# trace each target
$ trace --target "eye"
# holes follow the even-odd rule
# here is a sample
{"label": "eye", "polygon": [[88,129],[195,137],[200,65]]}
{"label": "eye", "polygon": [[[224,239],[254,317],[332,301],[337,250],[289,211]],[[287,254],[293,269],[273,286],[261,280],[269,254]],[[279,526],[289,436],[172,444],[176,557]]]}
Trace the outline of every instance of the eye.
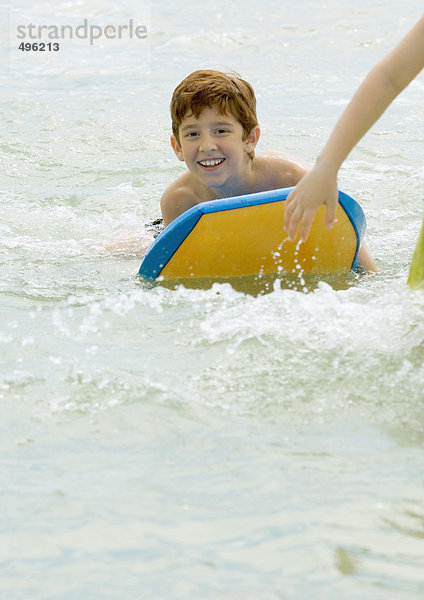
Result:
{"label": "eye", "polygon": [[216,130],[216,133],[219,134],[219,135],[228,133],[228,129],[222,128],[220,128]]}
{"label": "eye", "polygon": [[191,132],[187,132],[185,135],[186,138],[194,138],[198,136],[198,133],[194,131],[189,131]]}

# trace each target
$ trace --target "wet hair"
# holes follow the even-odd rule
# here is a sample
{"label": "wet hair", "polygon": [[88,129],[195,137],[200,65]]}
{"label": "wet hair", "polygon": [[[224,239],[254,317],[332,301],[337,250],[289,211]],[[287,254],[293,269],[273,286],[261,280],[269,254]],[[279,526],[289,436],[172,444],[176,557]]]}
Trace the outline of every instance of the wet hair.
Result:
{"label": "wet hair", "polygon": [[[256,99],[252,86],[235,73],[226,73],[214,70],[197,70],[186,77],[176,88],[173,93],[170,106],[172,123],[172,131],[179,144],[179,128],[184,118],[188,115],[198,118],[204,108],[211,108],[216,107],[221,115],[230,114],[239,121],[243,128],[244,133],[243,140],[245,140],[254,127],[258,125],[256,110]],[[253,158],[253,151],[248,155]]]}

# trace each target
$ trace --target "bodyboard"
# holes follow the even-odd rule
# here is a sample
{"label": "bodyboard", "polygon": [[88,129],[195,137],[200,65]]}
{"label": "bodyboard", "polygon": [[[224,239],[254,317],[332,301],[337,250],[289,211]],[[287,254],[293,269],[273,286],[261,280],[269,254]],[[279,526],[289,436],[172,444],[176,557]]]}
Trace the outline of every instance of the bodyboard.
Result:
{"label": "bodyboard", "polygon": [[153,280],[167,280],[201,278],[228,278],[276,273],[342,273],[357,269],[359,249],[366,229],[365,217],[359,203],[340,190],[335,224],[330,231],[324,224],[324,207],[320,208],[316,215],[307,241],[300,243],[299,238],[291,242],[284,230],[284,201],[294,188],[290,187],[200,203],[179,216],[160,233],[147,252],[138,272],[143,278]]}

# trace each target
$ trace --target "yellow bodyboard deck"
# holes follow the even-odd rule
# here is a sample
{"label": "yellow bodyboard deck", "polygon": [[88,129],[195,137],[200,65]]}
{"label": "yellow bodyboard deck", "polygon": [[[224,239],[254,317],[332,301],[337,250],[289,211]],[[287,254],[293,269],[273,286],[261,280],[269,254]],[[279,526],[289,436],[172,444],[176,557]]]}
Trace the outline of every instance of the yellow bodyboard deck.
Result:
{"label": "yellow bodyboard deck", "polygon": [[229,278],[256,275],[286,273],[343,273],[356,269],[358,252],[365,230],[365,218],[358,202],[340,190],[335,226],[329,231],[324,224],[323,207],[317,212],[307,242],[301,243],[298,239],[291,243],[284,231],[284,201],[293,188],[284,188],[276,190],[204,202],[188,210],[164,229],[149,249],[138,272],[143,278],[167,280],[202,278]]}

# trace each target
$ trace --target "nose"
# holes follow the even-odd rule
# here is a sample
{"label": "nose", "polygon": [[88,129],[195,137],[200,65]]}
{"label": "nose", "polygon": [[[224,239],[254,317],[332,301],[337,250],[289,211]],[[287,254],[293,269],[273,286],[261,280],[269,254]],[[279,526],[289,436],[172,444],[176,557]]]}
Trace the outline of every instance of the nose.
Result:
{"label": "nose", "polygon": [[204,133],[201,137],[199,148],[200,151],[205,152],[210,152],[216,150],[217,146],[213,136],[208,133]]}

